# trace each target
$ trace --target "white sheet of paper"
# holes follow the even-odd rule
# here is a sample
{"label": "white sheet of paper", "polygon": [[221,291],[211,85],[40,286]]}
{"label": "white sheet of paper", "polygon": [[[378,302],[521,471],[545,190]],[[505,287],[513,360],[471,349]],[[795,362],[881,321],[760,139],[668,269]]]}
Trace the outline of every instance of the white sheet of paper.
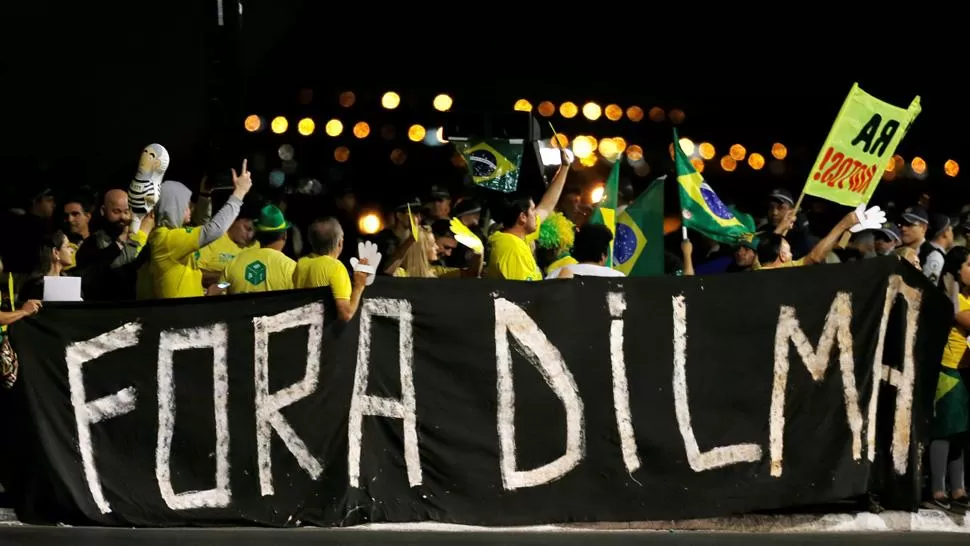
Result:
{"label": "white sheet of paper", "polygon": [[81,277],[62,277],[45,276],[44,281],[43,301],[66,302],[78,302],[82,301],[81,294]]}

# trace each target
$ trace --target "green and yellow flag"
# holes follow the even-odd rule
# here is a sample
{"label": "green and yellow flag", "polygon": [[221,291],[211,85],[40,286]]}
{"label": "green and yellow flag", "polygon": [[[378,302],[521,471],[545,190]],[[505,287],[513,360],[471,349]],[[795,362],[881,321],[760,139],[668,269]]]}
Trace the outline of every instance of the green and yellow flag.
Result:
{"label": "green and yellow flag", "polygon": [[921,110],[920,97],[915,97],[907,109],[894,106],[866,93],[855,83],[844,102],[806,182],[804,193],[852,207],[867,203],[875,190],[898,145]]}
{"label": "green and yellow flag", "polygon": [[663,242],[664,202],[664,176],[656,180],[632,203],[617,217],[615,236],[613,243],[613,268],[631,277],[664,275],[664,246]]}
{"label": "green and yellow flag", "polygon": [[[614,244],[616,235],[616,216],[615,212],[618,205],[618,193],[620,164],[621,158],[618,157],[612,168],[606,184],[603,201],[595,208],[588,223],[605,225],[610,229],[614,236]],[[613,243],[610,244],[610,250],[605,267],[613,267]]]}
{"label": "green and yellow flag", "polygon": [[524,143],[513,143],[508,140],[496,139],[488,139],[454,143],[457,150],[463,157],[473,182],[480,186],[505,193],[513,193],[517,188],[519,174],[524,148]]}
{"label": "green and yellow flag", "polygon": [[750,239],[751,231],[726,207],[713,190],[696,170],[680,147],[677,130],[674,129],[675,164],[684,226],[699,232],[715,241],[728,244],[734,244],[743,239]]}

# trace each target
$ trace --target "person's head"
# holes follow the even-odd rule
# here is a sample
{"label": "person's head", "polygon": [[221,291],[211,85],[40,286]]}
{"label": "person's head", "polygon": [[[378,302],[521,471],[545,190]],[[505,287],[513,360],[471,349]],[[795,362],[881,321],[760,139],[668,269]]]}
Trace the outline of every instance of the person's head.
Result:
{"label": "person's head", "polygon": [[567,218],[575,222],[580,210],[582,196],[580,188],[576,186],[568,186],[562,192],[557,208]]}
{"label": "person's head", "polygon": [[420,278],[434,277],[435,275],[430,264],[438,259],[434,236],[429,229],[422,226],[419,230],[419,239],[408,249],[402,262],[402,266],[407,273],[408,277]]}
{"label": "person's head", "polygon": [[319,256],[330,256],[336,258],[341,254],[343,248],[344,234],[340,224],[335,218],[325,218],[316,221],[311,224],[308,229],[308,239],[313,253]]}
{"label": "person's head", "polygon": [[290,227],[290,223],[285,218],[282,211],[275,205],[270,204],[263,207],[254,223],[256,241],[264,248],[270,248],[281,251],[287,240],[287,233]]}
{"label": "person's head", "polygon": [[505,231],[514,232],[523,235],[527,235],[535,232],[537,227],[536,207],[532,199],[527,197],[512,200],[506,203],[499,220]]}
{"label": "person's head", "polygon": [[481,204],[475,200],[469,199],[464,199],[457,204],[453,210],[453,216],[457,218],[467,227],[473,227],[479,225],[481,218]]}
{"label": "person's head", "polygon": [[874,244],[875,252],[880,255],[888,255],[901,243],[901,234],[899,228],[894,224],[890,222],[886,222],[883,226],[874,232]]}
{"label": "person's head", "polygon": [[756,251],[757,247],[754,243],[750,243],[744,242],[736,248],[734,257],[736,266],[745,269],[753,267],[757,255]]}
{"label": "person's head", "polygon": [[445,219],[435,220],[431,227],[432,232],[434,236],[438,257],[446,257],[451,256],[453,251],[458,247],[458,243],[451,229],[449,220]]}
{"label": "person's head", "polygon": [[855,249],[860,254],[864,256],[867,255],[872,255],[875,251],[875,244],[874,235],[869,231],[863,231],[854,235],[851,240],[851,248]]}
{"label": "person's head", "polygon": [[112,189],[105,193],[102,203],[101,210],[101,214],[104,221],[104,229],[114,234],[119,234],[123,231],[124,227],[130,224],[131,220],[131,214],[127,191],[120,189]]}
{"label": "person's head", "polygon": [[777,227],[789,212],[791,212],[794,206],[794,201],[790,192],[784,189],[776,189],[769,194],[770,199],[768,209],[768,219],[770,224]]}
{"label": "person's head", "polygon": [[47,219],[52,218],[55,212],[55,200],[49,188],[44,188],[43,190],[32,197],[30,205],[30,213],[41,218]]}
{"label": "person's head", "polygon": [[898,257],[911,265],[918,270],[922,270],[918,253],[914,248],[903,246],[895,249],[895,252]]}
{"label": "person's head", "polygon": [[232,224],[227,231],[228,237],[237,245],[242,248],[246,248],[253,243],[255,236],[255,230],[253,218],[242,217],[238,217]]}
{"label": "person's head", "polygon": [[191,221],[191,198],[192,192],[182,183],[175,181],[166,181],[161,184],[159,199],[155,208],[157,224],[172,229],[181,227]]}
{"label": "person's head", "polygon": [[906,209],[902,214],[900,227],[901,231],[901,240],[903,245],[913,245],[918,244],[925,240],[929,225],[929,217],[925,209],[920,206],[914,206]]}
{"label": "person's head", "polygon": [[37,274],[56,276],[66,267],[72,265],[74,251],[70,244],[66,235],[61,231],[58,231],[46,236],[41,240],[41,244]]}
{"label": "person's head", "polygon": [[449,192],[444,188],[436,186],[432,188],[429,202],[427,206],[427,210],[430,217],[435,220],[449,218],[451,213],[452,205],[452,200]]}
{"label": "person's head", "polygon": [[953,229],[949,217],[943,214],[935,213],[930,216],[930,220],[927,231],[930,240],[939,245],[945,250],[953,246],[954,236]]}
{"label": "person's head", "polygon": [[610,244],[613,238],[613,234],[607,226],[599,224],[586,224],[576,233],[574,244],[571,253],[573,257],[580,263],[588,263],[604,265],[609,254]]}
{"label": "person's head", "polygon": [[958,246],[952,248],[946,255],[943,268],[940,277],[940,283],[942,287],[943,280],[949,275],[959,283],[961,290],[970,288],[970,249],[962,246]]}
{"label": "person's head", "polygon": [[94,203],[93,196],[77,194],[67,199],[63,205],[64,221],[69,233],[73,235],[83,237],[89,234],[89,229],[91,217],[94,209]]}
{"label": "person's head", "polygon": [[773,233],[768,233],[761,236],[757,249],[757,257],[762,266],[767,266],[786,263],[792,261],[792,255],[790,246],[788,242],[783,236]]}

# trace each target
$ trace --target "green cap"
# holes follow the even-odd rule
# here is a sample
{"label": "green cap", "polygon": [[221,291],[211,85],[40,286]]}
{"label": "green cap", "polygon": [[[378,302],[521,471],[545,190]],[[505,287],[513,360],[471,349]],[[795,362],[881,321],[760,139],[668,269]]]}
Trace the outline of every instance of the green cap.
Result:
{"label": "green cap", "polygon": [[267,205],[261,209],[258,218],[254,221],[255,225],[256,231],[263,232],[268,232],[283,231],[289,229],[290,223],[285,219],[281,210],[277,207],[273,205]]}

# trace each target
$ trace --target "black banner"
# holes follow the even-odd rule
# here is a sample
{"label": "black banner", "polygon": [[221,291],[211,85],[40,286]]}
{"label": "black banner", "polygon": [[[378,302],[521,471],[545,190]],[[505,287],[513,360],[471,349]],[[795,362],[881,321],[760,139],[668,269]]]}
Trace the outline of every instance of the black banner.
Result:
{"label": "black banner", "polygon": [[24,439],[31,494],[22,497],[22,518],[110,525],[311,524],[344,526],[370,522],[439,521],[488,526],[577,521],[628,521],[701,517],[823,503],[875,492],[888,507],[915,509],[920,493],[920,454],[927,438],[940,355],[952,316],[948,302],[914,270],[890,258],[841,265],[698,278],[586,279],[537,283],[381,279],[367,291],[358,317],[348,324],[324,324],[323,293],[307,290],[256,297],[187,300],[123,306],[50,305],[35,319],[16,324],[11,337],[20,356],[30,438]]}

